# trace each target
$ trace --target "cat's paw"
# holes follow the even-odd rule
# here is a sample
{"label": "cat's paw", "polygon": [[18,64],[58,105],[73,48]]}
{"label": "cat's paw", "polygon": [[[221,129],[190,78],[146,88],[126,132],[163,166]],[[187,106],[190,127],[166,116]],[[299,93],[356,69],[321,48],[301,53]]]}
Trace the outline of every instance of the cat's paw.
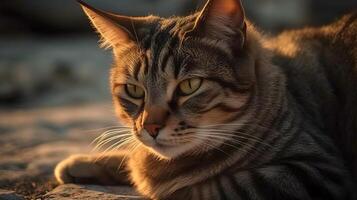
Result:
{"label": "cat's paw", "polygon": [[60,184],[73,183],[87,184],[92,183],[90,184],[96,183],[110,185],[114,185],[115,181],[107,174],[105,170],[102,166],[95,162],[95,158],[85,155],[74,155],[62,161],[56,166],[55,171],[55,176],[57,180]]}

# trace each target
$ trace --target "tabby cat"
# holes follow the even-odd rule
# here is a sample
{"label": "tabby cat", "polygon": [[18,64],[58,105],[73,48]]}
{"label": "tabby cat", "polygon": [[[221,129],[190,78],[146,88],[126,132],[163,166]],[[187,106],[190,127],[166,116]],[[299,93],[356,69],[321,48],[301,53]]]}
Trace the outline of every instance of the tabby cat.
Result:
{"label": "tabby cat", "polygon": [[356,199],[357,153],[357,13],[353,13],[328,26],[285,32],[275,38],[266,38],[246,19],[241,2],[237,0],[209,0],[200,12],[184,17],[161,18],[156,16],[140,17],[126,17],[98,10],[79,0],[85,12],[102,37],[104,46],[113,49],[115,62],[111,72],[111,88],[116,114],[124,126],[102,136],[99,143],[104,144],[114,139],[121,140],[113,145],[123,149],[103,155],[75,155],[61,162],[54,171],[59,183],[133,184],[142,195],[151,199],[200,200],[238,199],[247,200],[333,200]]}

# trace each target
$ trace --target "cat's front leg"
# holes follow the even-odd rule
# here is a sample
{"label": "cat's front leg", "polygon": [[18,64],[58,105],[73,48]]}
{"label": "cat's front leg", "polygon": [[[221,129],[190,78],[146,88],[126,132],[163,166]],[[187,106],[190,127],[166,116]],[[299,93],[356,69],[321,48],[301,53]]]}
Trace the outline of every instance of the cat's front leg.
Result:
{"label": "cat's front leg", "polygon": [[124,184],[130,184],[128,177],[128,174],[126,170],[126,156],[125,152],[120,152],[103,155],[74,155],[62,161],[56,166],[55,171],[55,176],[58,182],[62,184],[70,183],[91,184],[113,185]]}

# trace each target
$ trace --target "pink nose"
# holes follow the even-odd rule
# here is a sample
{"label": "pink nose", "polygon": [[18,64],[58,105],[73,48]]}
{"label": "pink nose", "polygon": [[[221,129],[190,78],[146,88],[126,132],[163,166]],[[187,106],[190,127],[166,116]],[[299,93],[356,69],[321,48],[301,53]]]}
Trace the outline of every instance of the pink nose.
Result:
{"label": "pink nose", "polygon": [[159,131],[162,126],[157,124],[144,124],[144,128],[149,134],[151,136],[155,139],[158,135],[159,133]]}

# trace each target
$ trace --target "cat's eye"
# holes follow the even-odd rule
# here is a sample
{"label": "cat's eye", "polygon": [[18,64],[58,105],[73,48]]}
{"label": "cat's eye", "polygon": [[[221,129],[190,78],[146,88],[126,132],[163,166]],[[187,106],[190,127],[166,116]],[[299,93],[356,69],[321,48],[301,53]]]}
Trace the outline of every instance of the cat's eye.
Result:
{"label": "cat's eye", "polygon": [[200,78],[191,78],[193,79],[189,79],[182,81],[179,85],[179,90],[181,94],[185,96],[190,95],[197,91],[200,87],[202,83],[202,79]]}
{"label": "cat's eye", "polygon": [[145,94],[144,90],[140,87],[136,85],[130,84],[126,84],[125,87],[126,93],[131,97],[135,99],[141,99],[143,98]]}

